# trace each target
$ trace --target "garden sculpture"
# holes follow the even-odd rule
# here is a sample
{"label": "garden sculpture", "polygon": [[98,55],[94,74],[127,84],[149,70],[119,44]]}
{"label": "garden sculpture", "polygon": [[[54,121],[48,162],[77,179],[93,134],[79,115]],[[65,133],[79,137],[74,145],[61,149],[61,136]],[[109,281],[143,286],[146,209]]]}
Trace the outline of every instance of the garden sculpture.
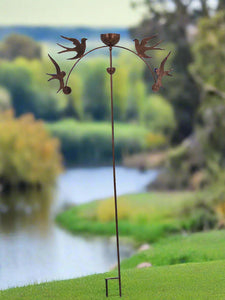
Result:
{"label": "garden sculpture", "polygon": [[154,81],[152,88],[153,91],[159,91],[160,87],[162,87],[162,79],[165,75],[168,76],[173,76],[170,74],[171,70],[164,71],[164,66],[171,52],[165,57],[160,66],[160,67],[153,70],[151,64],[146,61],[145,58],[152,58],[144,52],[148,51],[157,50],[162,50],[164,49],[156,47],[163,41],[158,42],[152,46],[147,46],[147,43],[151,40],[157,36],[155,35],[145,38],[140,42],[136,39],[134,40],[135,44],[136,52],[128,48],[121,46],[117,45],[120,39],[120,35],[115,33],[108,33],[106,34],[101,34],[101,40],[105,45],[93,49],[86,52],[86,38],[82,38],[80,43],[76,38],[69,38],[61,35],[61,37],[73,43],[75,47],[71,48],[58,44],[61,47],[65,49],[57,53],[61,54],[67,52],[77,52],[76,56],[69,59],[72,60],[76,60],[69,72],[65,82],[64,83],[65,72],[60,70],[59,66],[53,58],[49,54],[49,57],[55,66],[57,74],[47,74],[52,76],[48,81],[55,79],[59,80],[60,86],[58,93],[61,89],[64,94],[70,94],[72,90],[68,85],[69,78],[73,70],[77,65],[80,61],[83,58],[93,51],[105,48],[109,48],[109,66],[106,70],[110,76],[110,87],[111,109],[111,116],[112,138],[112,151],[113,173],[114,198],[115,210],[116,241],[117,251],[117,260],[118,276],[105,279],[106,289],[106,295],[108,298],[108,280],[118,280],[119,286],[119,292],[120,298],[122,295],[121,274],[120,267],[120,256],[119,237],[118,220],[117,197],[116,177],[115,160],[114,135],[114,122],[113,99],[113,75],[117,69],[113,65],[113,58],[112,54],[113,48],[118,48],[129,51],[137,56],[144,62],[151,73]]}

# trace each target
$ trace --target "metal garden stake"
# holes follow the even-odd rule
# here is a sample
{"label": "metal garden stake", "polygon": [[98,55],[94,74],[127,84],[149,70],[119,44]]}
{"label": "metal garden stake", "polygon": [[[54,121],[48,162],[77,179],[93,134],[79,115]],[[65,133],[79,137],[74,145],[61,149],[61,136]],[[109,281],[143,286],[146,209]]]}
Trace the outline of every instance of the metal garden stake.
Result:
{"label": "metal garden stake", "polygon": [[49,57],[56,69],[56,74],[52,74],[46,73],[52,77],[48,81],[55,79],[59,80],[59,88],[57,93],[62,90],[64,94],[70,94],[72,90],[68,85],[68,81],[73,70],[82,58],[83,58],[90,53],[96,50],[104,48],[108,48],[109,52],[110,66],[106,69],[110,77],[111,110],[112,143],[113,178],[114,194],[115,214],[116,236],[117,253],[118,273],[118,277],[111,277],[105,279],[106,289],[106,295],[108,298],[108,280],[118,280],[119,286],[119,292],[120,298],[122,295],[121,276],[120,263],[119,231],[118,226],[118,214],[117,201],[116,178],[115,160],[114,133],[114,124],[113,101],[113,75],[116,70],[113,66],[113,59],[112,54],[113,48],[118,48],[126,50],[133,53],[137,56],[145,63],[147,67],[150,71],[152,75],[154,82],[152,89],[155,92],[159,91],[160,87],[162,87],[162,78],[165,76],[173,76],[169,73],[173,70],[171,69],[165,72],[164,67],[166,62],[170,54],[170,51],[168,54],[163,60],[158,68],[153,69],[149,63],[145,59],[150,59],[151,57],[146,54],[146,51],[161,50],[165,50],[157,47],[161,42],[161,40],[152,46],[147,46],[147,44],[150,40],[154,39],[157,35],[152,36],[144,39],[140,42],[136,39],[134,39],[136,52],[125,47],[116,46],[120,39],[120,35],[115,33],[109,33],[105,34],[101,34],[101,39],[105,46],[98,47],[86,52],[86,38],[82,38],[81,42],[74,38],[69,38],[61,35],[62,38],[72,42],[74,47],[68,47],[58,44],[63,50],[59,52],[59,54],[67,52],[71,52],[75,56],[68,60],[76,60],[69,72],[67,77],[65,81],[64,80],[66,73],[62,71],[56,61],[49,55]]}

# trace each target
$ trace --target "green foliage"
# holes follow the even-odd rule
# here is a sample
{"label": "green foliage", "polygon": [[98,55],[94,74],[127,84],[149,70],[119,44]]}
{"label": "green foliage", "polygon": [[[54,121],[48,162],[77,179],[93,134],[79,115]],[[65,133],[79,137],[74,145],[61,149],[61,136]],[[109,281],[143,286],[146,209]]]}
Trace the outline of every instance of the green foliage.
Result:
{"label": "green foliage", "polygon": [[162,96],[158,95],[151,95],[147,100],[144,106],[145,118],[145,125],[150,129],[155,132],[158,132],[163,134],[169,137],[173,132],[175,128],[176,124],[173,108],[171,106]]}
{"label": "green foliage", "polygon": [[8,91],[4,88],[3,89],[0,85],[0,111],[2,111],[9,110],[11,107],[11,97]]}
{"label": "green foliage", "polygon": [[95,120],[105,120],[109,118],[110,104],[109,98],[107,96],[106,89],[106,85],[109,79],[106,73],[107,62],[106,59],[95,58],[95,60],[89,60],[83,69],[82,73],[84,74],[84,84],[85,88],[84,93],[84,110],[88,117]]}
{"label": "green foliage", "polygon": [[36,72],[41,74],[41,70],[44,72],[40,63],[37,63],[37,61],[33,61],[29,63],[25,59],[20,59],[13,62],[2,62],[0,65],[0,84],[7,89],[10,93],[12,97],[12,104],[15,111],[18,116],[23,114],[29,112],[33,113],[37,118],[42,118],[47,120],[51,120],[58,119],[64,112],[66,108],[68,101],[65,95],[62,94],[58,95],[47,87],[47,83],[44,84],[36,82]]}
{"label": "green foliage", "polygon": [[[85,164],[111,163],[112,148],[111,141],[111,124],[107,122],[86,122],[84,123],[75,121],[71,119],[68,119],[57,122],[48,124],[47,126],[53,136],[57,137],[61,141],[62,149],[65,159],[68,163]],[[115,126],[115,138],[116,136],[115,151],[116,159],[120,162],[124,153],[135,153],[147,149],[146,140],[148,132],[146,128],[135,125],[117,123]]]}
{"label": "green foliage", "polygon": [[193,52],[195,60],[191,67],[191,70],[194,75],[200,77],[204,84],[209,84],[217,88],[222,91],[225,91],[224,79],[225,75],[224,65],[225,59],[225,42],[224,38],[225,34],[225,12],[222,11],[217,14],[211,18],[205,18],[201,19],[198,25],[198,35],[196,41],[193,45]]}
{"label": "green foliage", "polygon": [[[222,137],[225,129],[224,114],[225,110],[224,97],[224,78],[225,74],[223,64],[225,60],[225,42],[224,38],[225,30],[225,13],[222,11],[210,18],[203,18],[198,25],[198,34],[195,42],[193,48],[194,61],[191,66],[190,69],[192,73],[199,85],[202,93],[202,99],[196,120],[195,133],[191,139],[195,141],[189,152],[188,157],[182,163],[187,165],[187,168],[191,169],[194,161],[199,163],[194,166],[202,167],[204,172],[208,174],[208,182],[217,181],[221,171],[225,164],[225,145],[224,140]],[[201,152],[201,156],[197,154]]]}
{"label": "green foliage", "polygon": [[[193,198],[193,193],[184,192],[183,193],[176,192],[172,193],[150,193],[134,195],[130,195],[119,197],[118,201],[120,221],[120,234],[123,236],[128,236],[133,238],[139,242],[155,242],[161,238],[182,230],[183,224],[180,219],[180,215],[179,213],[185,202]],[[72,208],[62,213],[57,216],[57,222],[66,229],[72,232],[86,232],[94,234],[109,235],[113,235],[115,230],[114,226],[113,199],[108,199],[106,200],[101,200]]]}
{"label": "green foliage", "polygon": [[6,38],[0,45],[0,58],[11,60],[15,59],[17,57],[21,57],[19,56],[25,57],[28,59],[40,58],[41,56],[41,48],[39,44],[29,37],[27,36],[16,34],[12,34]]}
{"label": "green foliage", "polygon": [[[189,66],[193,60],[191,49],[192,41],[189,34],[188,25],[195,26],[197,20],[200,16],[209,15],[210,13],[210,9],[209,0],[204,1],[200,1],[197,10],[191,1],[179,0],[165,0],[159,1],[149,0],[143,2],[147,12],[148,12],[139,25],[131,29],[131,35],[135,38],[142,38],[153,35],[156,31],[159,34],[160,38],[166,41],[165,49],[172,50],[172,54],[168,62],[174,70],[174,76],[172,80],[168,79],[169,80],[164,79],[165,85],[165,89],[161,91],[162,95],[166,95],[166,98],[170,100],[174,108],[177,124],[177,126],[173,134],[173,142],[176,144],[180,142],[185,138],[191,134],[194,128],[194,117],[200,102],[200,97],[197,85],[192,75],[189,70]],[[151,55],[154,55],[154,67],[159,66],[159,60],[155,65],[155,58],[160,55],[165,57],[165,51],[158,52],[156,51]],[[148,69],[146,67],[146,81],[149,85]]]}
{"label": "green foliage", "polygon": [[4,112],[6,113],[1,113],[0,118],[0,183],[7,187],[34,186],[41,186],[53,183],[56,177],[61,170],[61,156],[59,152],[59,145],[58,140],[51,138],[45,129],[43,123],[40,121],[35,121],[32,115],[25,115],[17,119],[13,115],[11,111]]}
{"label": "green foliage", "polygon": [[145,102],[147,98],[146,92],[146,88],[144,82],[140,80],[138,80],[134,85],[134,94],[133,94],[135,99],[136,105],[136,109],[138,117],[138,121],[143,125],[145,124]]}
{"label": "green foliage", "polygon": [[71,94],[66,96],[68,100],[67,99],[68,103],[67,106],[65,110],[65,116],[68,117],[75,117],[75,118],[80,120],[84,118],[84,111],[82,95],[83,97],[83,91],[84,87],[83,86],[83,82],[80,76],[79,77],[77,73],[73,73],[75,74],[71,74],[70,81],[70,85],[72,88],[72,92]]}
{"label": "green foliage", "polygon": [[188,204],[183,207],[180,213],[183,219],[183,225],[184,229],[195,232],[198,231],[210,230],[211,229],[216,228],[217,225],[219,220],[218,216],[215,209],[213,208],[212,204],[206,202],[205,199],[200,199],[202,200],[197,199],[192,205]]}
{"label": "green foliage", "polygon": [[[117,67],[115,74],[113,78],[114,90],[114,112],[115,120],[125,121],[127,109],[128,104],[129,88],[130,83],[129,80],[129,71],[127,67],[126,69],[126,66],[122,64]],[[120,59],[118,59],[116,64],[120,64]]]}
{"label": "green foliage", "polygon": [[163,148],[168,145],[168,142],[165,136],[159,133],[149,133],[147,136],[146,141],[148,149],[153,150],[157,150]]}

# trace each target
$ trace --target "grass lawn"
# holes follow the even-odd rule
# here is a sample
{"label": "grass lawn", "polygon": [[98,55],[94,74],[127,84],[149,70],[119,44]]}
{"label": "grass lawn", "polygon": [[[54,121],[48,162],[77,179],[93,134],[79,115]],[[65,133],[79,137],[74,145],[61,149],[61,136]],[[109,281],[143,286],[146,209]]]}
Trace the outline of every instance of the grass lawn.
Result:
{"label": "grass lawn", "polygon": [[[185,203],[191,203],[195,193],[181,191],[183,192],[155,192],[122,196],[118,198],[119,224],[120,236],[128,236],[133,238],[139,242],[153,242],[172,233],[180,232],[181,228],[181,221],[179,218],[179,211]],[[113,198],[104,200],[96,201],[86,204],[74,207],[58,215],[56,221],[63,227],[72,232],[86,233],[108,235],[115,235],[114,210],[114,202]]]}
{"label": "grass lawn", "polygon": [[225,260],[225,230],[215,230],[207,232],[195,233],[185,236],[181,235],[167,238],[160,241],[152,245],[150,249],[145,251],[139,252],[128,259],[122,260],[122,268],[131,268],[136,267],[139,263],[146,262],[150,262],[154,266],[169,265],[192,262],[200,262],[220,260]]}
{"label": "grass lawn", "polygon": [[[204,300],[210,300],[225,299],[225,261],[217,261],[213,262],[175,265],[175,266],[155,267],[143,269],[133,269],[122,271],[123,299],[157,300],[179,300],[183,299]],[[95,300],[106,299],[105,294],[104,278],[110,274],[101,274],[70,280],[58,281],[36,285],[0,291],[0,299],[4,300],[13,299],[41,300],[42,299],[66,300],[70,299],[85,300]],[[109,282],[109,299],[119,299],[116,280]]]}

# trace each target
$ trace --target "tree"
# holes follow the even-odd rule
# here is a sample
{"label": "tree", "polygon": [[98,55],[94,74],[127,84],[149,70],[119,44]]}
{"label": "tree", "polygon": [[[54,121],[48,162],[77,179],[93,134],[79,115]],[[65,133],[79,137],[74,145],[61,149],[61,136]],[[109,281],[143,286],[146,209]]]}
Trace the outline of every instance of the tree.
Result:
{"label": "tree", "polygon": [[[209,16],[213,7],[210,4],[211,0],[196,0],[193,6],[193,1],[179,0],[162,0],[158,1],[152,0],[145,0],[140,2],[148,8],[148,14],[137,28],[131,28],[131,35],[141,38],[154,34],[158,32],[161,38],[174,43],[176,51],[173,60],[173,67],[175,70],[173,80],[166,90],[166,94],[172,103],[174,107],[178,124],[177,129],[174,135],[174,142],[178,143],[193,132],[194,118],[199,105],[199,91],[192,75],[189,71],[189,66],[193,60],[190,40],[192,37],[189,25],[195,26],[196,22],[199,17]],[[133,0],[133,5],[136,6],[141,3]],[[222,0],[220,6],[221,6],[224,1]]]}
{"label": "tree", "polygon": [[11,98],[10,94],[5,88],[1,87],[0,88],[0,112],[7,110],[9,110],[11,107]]}
{"label": "tree", "polygon": [[27,114],[15,119],[12,111],[7,111],[0,114],[0,183],[4,188],[17,187],[23,187],[27,186],[34,187],[42,187],[54,183],[55,179],[62,169],[62,158],[59,149],[59,144],[58,139],[51,138],[42,121],[36,121],[31,114]]}
{"label": "tree", "polygon": [[105,70],[107,66],[107,62],[103,59],[95,59],[86,64],[82,72],[85,73],[84,83],[85,87],[84,94],[84,108],[86,115],[87,115],[95,120],[105,120],[109,118],[110,104],[108,97],[107,98],[108,79],[105,73]]}
{"label": "tree", "polygon": [[225,72],[224,68],[225,58],[225,42],[224,38],[225,34],[225,12],[221,11],[212,18],[204,18],[199,22],[197,39],[193,47],[193,52],[195,60],[190,69],[194,75],[198,83],[201,90],[201,104],[198,114],[196,136],[201,142],[204,149],[204,153],[207,158],[206,160],[209,168],[213,165],[225,167],[225,146],[224,139],[222,138],[225,128],[224,116],[225,110],[225,88],[224,84]]}
{"label": "tree", "polygon": [[12,105],[17,116],[30,112],[33,113],[36,118],[42,118],[46,120],[54,120],[59,119],[64,116],[64,113],[68,103],[68,98],[63,93],[59,94],[56,94],[47,83],[46,79],[43,80],[43,76],[39,79],[40,74],[44,74],[41,61],[28,61],[25,59],[17,59],[12,62],[5,62],[1,63],[0,72],[0,85],[1,85],[10,92]]}
{"label": "tree", "polygon": [[12,34],[6,38],[2,43],[0,46],[0,58],[6,59],[8,60],[12,60],[20,56],[25,57],[28,59],[40,58],[41,56],[41,46],[36,42],[32,39],[27,36],[16,34]]}
{"label": "tree", "polygon": [[145,118],[145,124],[148,128],[154,132],[156,132],[164,134],[165,136],[170,138],[176,126],[176,123],[173,109],[166,99],[159,95],[152,95],[151,97],[150,95],[144,106]]}
{"label": "tree", "polygon": [[197,39],[192,48],[194,57],[195,59],[190,68],[191,71],[197,82],[200,83],[202,89],[208,89],[213,87],[221,91],[225,92],[225,86],[224,82],[225,74],[224,64],[225,60],[225,43],[224,39],[225,35],[225,12],[220,12],[212,18],[204,18],[199,22]]}
{"label": "tree", "polygon": [[147,99],[146,91],[146,87],[143,81],[139,80],[134,84],[134,96],[136,105],[136,109],[139,123],[142,125],[144,124],[145,120],[145,102]]}
{"label": "tree", "polygon": [[84,113],[82,97],[83,93],[83,83],[80,76],[76,73],[74,74],[72,74],[70,78],[70,85],[72,89],[72,93],[69,95],[67,95],[68,102],[65,111],[65,117],[75,117],[76,119],[80,119],[80,120],[84,118]]}

